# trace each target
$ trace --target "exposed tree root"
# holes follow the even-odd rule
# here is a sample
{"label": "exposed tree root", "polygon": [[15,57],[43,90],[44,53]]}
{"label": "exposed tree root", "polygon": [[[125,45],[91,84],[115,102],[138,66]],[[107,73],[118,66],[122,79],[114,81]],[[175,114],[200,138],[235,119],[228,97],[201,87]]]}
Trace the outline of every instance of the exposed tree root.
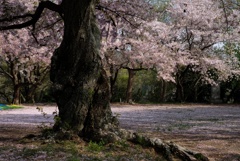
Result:
{"label": "exposed tree root", "polygon": [[188,161],[209,161],[209,159],[200,153],[199,153],[192,151],[191,151],[172,142],[166,142],[158,138],[150,138],[146,136],[141,135],[136,133],[131,133],[133,134],[129,134],[127,140],[132,142],[135,143],[139,144],[143,146],[152,147],[156,150],[155,151],[163,155],[167,161],[173,161],[177,160]]}
{"label": "exposed tree root", "polygon": [[123,129],[119,129],[119,127],[117,127],[111,124],[107,126],[97,134],[98,138],[96,141],[113,142],[121,140],[127,140],[136,144],[140,144],[141,146],[154,148],[156,152],[163,156],[167,161],[210,161],[207,157],[200,153],[189,150],[176,144],[172,142],[167,142],[162,140],[158,138],[150,138],[146,136],[141,135],[137,133]]}

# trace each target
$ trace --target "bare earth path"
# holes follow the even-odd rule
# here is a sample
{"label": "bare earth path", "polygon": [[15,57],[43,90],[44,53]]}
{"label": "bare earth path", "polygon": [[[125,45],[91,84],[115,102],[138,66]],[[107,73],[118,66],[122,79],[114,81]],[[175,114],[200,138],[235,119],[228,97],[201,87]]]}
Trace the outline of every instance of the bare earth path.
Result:
{"label": "bare earth path", "polygon": [[[124,128],[133,130],[152,136],[154,136],[168,140],[174,141],[180,145],[202,153],[209,157],[211,161],[240,161],[240,106],[236,105],[176,105],[118,105],[114,104],[112,108],[113,113],[119,117],[121,127]],[[38,126],[42,124],[48,125],[53,123],[53,112],[57,110],[56,106],[40,105],[37,107],[43,107],[43,112],[46,114],[45,117],[36,109],[37,106],[26,106],[22,109],[0,111],[0,146],[15,142],[18,139],[30,133],[37,133],[39,130]]]}

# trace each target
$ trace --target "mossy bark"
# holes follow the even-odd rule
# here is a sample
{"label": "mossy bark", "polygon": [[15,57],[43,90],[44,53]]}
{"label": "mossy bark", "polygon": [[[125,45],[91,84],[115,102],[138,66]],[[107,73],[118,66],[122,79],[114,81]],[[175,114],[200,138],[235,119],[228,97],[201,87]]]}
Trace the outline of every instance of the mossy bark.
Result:
{"label": "mossy bark", "polygon": [[110,90],[109,79],[103,66],[102,63],[99,51],[100,45],[100,32],[96,23],[94,12],[96,3],[95,0],[63,0],[62,4],[64,15],[64,35],[63,40],[59,48],[55,50],[52,60],[51,67],[51,79],[53,83],[53,89],[55,97],[59,110],[59,116],[60,120],[55,125],[55,129],[59,130],[61,129],[70,130],[80,135],[93,140],[105,126],[112,123],[112,115],[109,103],[110,99]]}

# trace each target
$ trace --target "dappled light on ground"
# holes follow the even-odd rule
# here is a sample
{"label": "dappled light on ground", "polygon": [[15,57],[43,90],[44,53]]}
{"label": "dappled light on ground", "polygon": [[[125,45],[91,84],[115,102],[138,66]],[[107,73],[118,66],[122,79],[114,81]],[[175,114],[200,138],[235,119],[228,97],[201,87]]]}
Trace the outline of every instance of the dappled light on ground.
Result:
{"label": "dappled light on ground", "polygon": [[113,110],[119,117],[120,121],[122,127],[138,131],[151,136],[155,136],[167,140],[176,142],[180,145],[195,151],[199,151],[209,157],[211,161],[240,160],[240,106],[234,105],[199,105],[188,105],[155,105],[147,106],[137,105],[131,106],[127,105],[114,107]]}
{"label": "dappled light on ground", "polygon": [[[189,149],[200,152],[209,157],[211,161],[240,160],[240,106],[234,105],[153,105],[120,105],[114,104],[112,107],[113,114],[117,116],[120,121],[120,127],[128,129],[138,131],[139,133],[143,133],[152,137],[157,137],[174,142]],[[34,106],[25,106],[21,109],[7,110],[0,110],[0,146],[5,145],[6,141],[9,142],[16,140],[30,133],[35,133],[39,131],[39,127],[50,126],[54,123],[53,118],[57,111],[56,106],[38,105]]]}

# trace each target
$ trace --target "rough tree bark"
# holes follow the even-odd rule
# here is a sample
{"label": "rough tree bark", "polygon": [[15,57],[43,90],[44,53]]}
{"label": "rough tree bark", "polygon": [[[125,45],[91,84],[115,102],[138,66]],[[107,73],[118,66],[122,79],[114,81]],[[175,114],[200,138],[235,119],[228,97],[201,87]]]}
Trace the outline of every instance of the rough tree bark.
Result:
{"label": "rough tree bark", "polygon": [[96,0],[63,0],[62,4],[63,8],[64,20],[65,27],[63,40],[59,48],[55,50],[55,52],[52,58],[51,69],[51,79],[54,84],[54,90],[55,96],[59,110],[59,117],[62,120],[55,125],[55,129],[68,128],[80,135],[93,140],[100,138],[100,135],[104,135],[103,131],[107,126],[109,124],[113,125],[113,119],[110,107],[110,86],[107,74],[103,66],[99,55],[100,41],[100,32],[96,24],[94,12]]}
{"label": "rough tree bark", "polygon": [[114,93],[114,86],[116,83],[118,76],[119,69],[115,69],[113,65],[110,65],[110,74],[111,72],[110,80],[111,94],[112,96]]}
{"label": "rough tree bark", "polygon": [[129,74],[127,87],[126,96],[126,103],[133,103],[132,97],[133,85],[134,81],[135,71],[131,69],[128,69],[128,76]]}
{"label": "rough tree bark", "polygon": [[12,79],[13,87],[13,95],[12,104],[20,104],[20,91],[21,85],[19,84],[18,73],[18,72],[14,70],[14,65],[16,64],[12,63],[11,62],[11,66],[10,66],[12,78],[10,79]]}
{"label": "rough tree bark", "polygon": [[161,79],[159,82],[159,86],[161,87],[160,90],[159,94],[160,92],[160,100],[161,102],[165,102],[167,100],[165,100],[167,88],[167,82],[165,80]]}
{"label": "rough tree bark", "polygon": [[182,84],[182,80],[183,78],[177,74],[176,79],[177,80],[176,83],[176,101],[178,102],[182,102],[180,103],[184,102],[185,97],[184,96],[184,88]]}
{"label": "rough tree bark", "polygon": [[184,86],[185,77],[190,67],[190,65],[189,65],[185,67],[183,66],[181,67],[180,65],[178,68],[178,72],[176,74],[176,100],[177,102],[181,102],[181,103],[185,101],[186,101],[185,91]]}
{"label": "rough tree bark", "polygon": [[17,85],[14,85],[14,89],[13,96],[12,104],[20,104],[20,87],[17,83]]}

